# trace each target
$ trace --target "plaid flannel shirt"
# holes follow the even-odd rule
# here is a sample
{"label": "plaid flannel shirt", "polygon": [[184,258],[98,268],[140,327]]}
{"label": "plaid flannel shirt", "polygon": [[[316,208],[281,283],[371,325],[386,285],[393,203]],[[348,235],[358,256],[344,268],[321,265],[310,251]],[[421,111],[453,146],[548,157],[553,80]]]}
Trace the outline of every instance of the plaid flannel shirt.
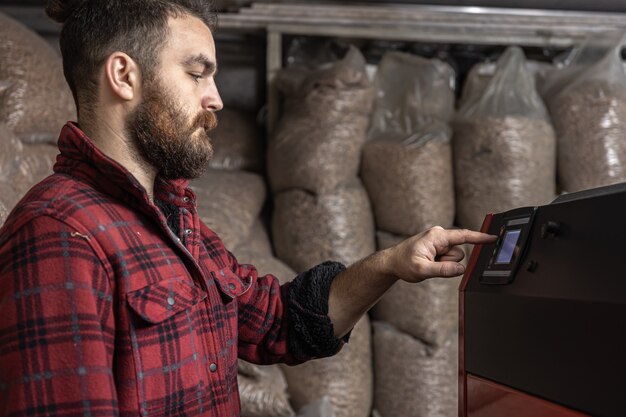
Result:
{"label": "plaid flannel shirt", "polygon": [[[21,200],[0,231],[0,416],[114,416],[239,416],[240,408],[237,384],[237,358],[264,364],[283,362],[291,364],[337,352],[345,340],[335,340],[327,313],[328,284],[343,267],[327,263],[297,277],[295,281],[280,287],[273,275],[260,277],[252,266],[238,263],[219,238],[198,219],[194,193],[187,188],[187,181],[155,181],[155,198],[176,208],[177,214],[168,220],[178,222],[179,236],[174,233],[162,211],[150,201],[144,189],[127,170],[100,152],[75,124],[68,123],[61,133],[55,173],[37,185]],[[316,291],[315,278],[326,288],[307,306],[309,291]]]}

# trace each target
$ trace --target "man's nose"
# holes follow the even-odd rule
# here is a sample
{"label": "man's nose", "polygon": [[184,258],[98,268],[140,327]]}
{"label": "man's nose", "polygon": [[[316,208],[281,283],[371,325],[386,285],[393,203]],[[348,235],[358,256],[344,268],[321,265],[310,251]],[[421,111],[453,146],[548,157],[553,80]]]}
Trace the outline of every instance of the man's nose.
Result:
{"label": "man's nose", "polygon": [[212,80],[205,93],[202,100],[202,109],[214,112],[220,111],[223,107],[223,103],[220,95],[214,80]]}

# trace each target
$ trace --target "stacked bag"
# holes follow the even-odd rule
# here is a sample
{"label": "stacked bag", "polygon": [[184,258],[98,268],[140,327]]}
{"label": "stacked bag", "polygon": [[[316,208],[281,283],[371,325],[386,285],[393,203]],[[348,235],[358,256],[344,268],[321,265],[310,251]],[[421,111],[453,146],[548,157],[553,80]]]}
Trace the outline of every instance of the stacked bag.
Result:
{"label": "stacked bag", "polygon": [[[365,140],[375,91],[365,69],[365,60],[356,48],[351,47],[342,59],[317,68],[288,68],[279,73],[276,82],[277,87],[284,97],[282,117],[268,144],[267,171],[274,198],[274,207],[272,223],[273,240],[277,256],[298,273],[302,272],[326,260],[333,260],[351,264],[375,251],[373,218],[366,191],[358,177],[362,146]],[[368,417],[371,411],[372,397],[372,374],[370,328],[368,318],[364,317],[355,326],[350,341],[337,356],[313,361],[294,367],[283,367],[293,405],[297,409],[329,398],[336,417]]]}
{"label": "stacked bag", "polygon": [[55,144],[62,126],[69,120],[75,120],[75,110],[73,98],[64,78],[61,59],[57,52],[40,36],[12,18],[0,13],[0,225],[4,222],[8,214],[23,195],[35,184],[52,173],[52,169],[58,150]]}
{"label": "stacked bag", "polygon": [[464,103],[453,120],[454,134],[453,144],[454,150],[456,200],[456,216],[459,226],[479,231],[485,214],[505,211],[516,207],[547,204],[554,198],[556,185],[556,138],[546,109],[536,89],[534,74],[529,70],[522,50],[516,47],[509,47],[497,62],[494,75],[482,90],[476,89],[472,95],[466,94]]}
{"label": "stacked bag", "polygon": [[404,53],[391,52],[384,55],[378,67],[376,78],[377,97],[366,144],[362,156],[361,177],[371,200],[377,229],[385,232],[403,236],[411,236],[436,225],[451,227],[454,219],[454,195],[451,138],[452,133],[448,123],[454,112],[454,72],[449,65],[436,59],[430,60]]}
{"label": "stacked bag", "polygon": [[[448,64],[436,59],[431,60],[404,53],[391,52],[384,55],[378,67],[376,78],[377,96],[366,143],[362,156],[361,175],[374,210],[379,250],[388,248],[411,236],[437,225],[450,228],[454,220],[454,193],[450,119],[454,111],[454,71]],[[417,284],[397,282],[372,309],[375,380],[374,405],[375,411],[383,417],[453,415],[456,409],[457,388],[456,375],[458,279],[433,279]]]}
{"label": "stacked bag", "polygon": [[564,191],[572,192],[626,181],[626,72],[621,56],[621,51],[626,42],[626,35],[622,32],[611,32],[594,36],[588,40],[581,47],[574,49],[566,61],[567,65],[551,74],[546,81],[544,92],[556,130],[558,141],[558,172],[560,184]]}

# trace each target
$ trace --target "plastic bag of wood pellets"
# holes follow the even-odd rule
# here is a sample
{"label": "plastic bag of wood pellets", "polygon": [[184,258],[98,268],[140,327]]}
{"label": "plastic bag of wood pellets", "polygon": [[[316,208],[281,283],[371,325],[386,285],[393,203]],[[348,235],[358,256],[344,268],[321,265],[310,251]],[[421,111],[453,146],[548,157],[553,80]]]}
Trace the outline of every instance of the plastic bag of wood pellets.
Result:
{"label": "plastic bag of wood pellets", "polygon": [[[474,65],[469,72],[464,83],[461,97],[458,104],[460,108],[467,106],[469,102],[477,100],[482,96],[483,92],[495,74],[497,67],[496,62],[487,62]],[[544,84],[546,80],[556,68],[553,64],[531,60],[527,60],[525,64],[529,72],[534,75],[537,91],[541,92]]]}
{"label": "plastic bag of wood pellets", "polygon": [[480,97],[460,109],[454,121],[454,151],[457,221],[463,228],[478,229],[487,213],[504,211],[519,206],[547,204],[555,196],[556,139],[544,105],[536,91],[534,78],[526,66],[523,52],[518,47],[509,47],[498,61],[496,73]]}
{"label": "plastic bag of wood pellets", "polygon": [[220,237],[227,248],[234,248],[248,236],[254,223],[257,219],[265,201],[266,195],[266,188],[263,178],[256,174],[240,171],[214,170],[210,168],[203,176],[191,182],[190,186],[197,196],[198,213],[202,221]]}
{"label": "plastic bag of wood pellets", "polygon": [[0,181],[11,181],[15,176],[19,174],[20,164],[22,156],[23,146],[21,142],[17,137],[4,123],[0,123]]}
{"label": "plastic bag of wood pellets", "polygon": [[236,247],[232,249],[236,256],[238,250],[244,250],[248,252],[255,252],[260,254],[269,255],[273,254],[272,248],[269,236],[261,219],[257,219],[252,226],[248,236],[240,242],[240,244]]}
{"label": "plastic bag of wood pellets", "polygon": [[[378,66],[376,78],[376,87],[377,93],[369,131],[369,137],[376,138],[380,136],[397,135],[402,140],[416,136],[422,136],[418,133],[431,124],[433,118],[440,121],[447,122],[453,116],[455,99],[454,89],[455,77],[454,70],[447,64],[436,59],[427,59],[406,53],[396,52],[388,52],[383,57]],[[408,141],[415,142],[415,138]]]}
{"label": "plastic bag of wood pellets", "polygon": [[55,143],[61,128],[69,120],[75,120],[75,108],[73,98],[63,75],[62,62],[58,53],[40,36],[12,18],[0,13],[0,80],[7,82],[7,87],[0,97],[0,121],[6,124],[25,142],[46,142]]}
{"label": "plastic bag of wood pellets", "polygon": [[209,163],[210,167],[216,169],[243,170],[259,172],[263,169],[264,159],[264,151],[260,133],[253,115],[244,111],[223,109],[218,115],[219,122],[217,127],[210,135],[215,153]]}
{"label": "plastic bag of wood pellets", "polygon": [[439,348],[433,348],[383,322],[374,321],[373,326],[374,372],[375,376],[374,407],[382,417],[448,417],[457,415],[458,371],[458,341],[456,330],[450,334],[443,346]]}
{"label": "plastic bag of wood pellets", "polygon": [[24,144],[21,156],[19,160],[19,173],[13,178],[12,183],[16,192],[20,198],[32,187],[39,182],[53,173],[53,167],[56,161],[56,158],[59,153],[57,146],[44,143],[39,144]]}
{"label": "plastic bag of wood pellets", "polygon": [[[441,125],[432,131],[421,131],[415,142],[384,137],[370,141],[364,146],[362,159],[361,178],[370,198],[377,227],[397,234],[412,235],[436,225],[449,228],[454,220],[455,209],[452,153],[449,127]],[[424,135],[430,136],[430,140],[422,141]]]}
{"label": "plastic bag of wood pellets", "polygon": [[329,396],[336,417],[368,417],[370,413],[372,404],[373,378],[371,336],[369,319],[365,315],[354,327],[349,341],[338,354],[332,357],[314,360],[292,367],[283,365],[282,368],[288,383],[288,389],[293,407],[297,409],[318,400],[324,396]]}
{"label": "plastic bag of wood pellets", "polygon": [[610,32],[590,39],[578,49],[574,50],[565,67],[556,72],[547,80],[545,93],[558,137],[558,171],[561,188],[570,192],[626,181],[626,74],[621,57],[621,51],[626,42],[625,34]]}
{"label": "plastic bag of wood pellets", "polygon": [[260,276],[270,274],[276,277],[281,285],[292,280],[297,274],[284,263],[270,254],[257,252],[248,249],[243,246],[240,246],[233,252],[240,264],[251,264],[256,268]]}
{"label": "plastic bag of wood pellets", "polygon": [[297,417],[336,417],[332,404],[328,396],[324,396],[318,400],[306,405],[299,410],[298,411]]}
{"label": "plastic bag of wood pellets", "polygon": [[303,190],[294,190],[282,192],[275,196],[272,229],[273,240],[277,257],[282,260],[299,273],[327,260],[334,260],[349,265],[374,252],[375,247],[374,236],[374,222],[368,197],[363,187],[356,178],[349,183],[325,194],[316,195]]}
{"label": "plastic bag of wood pellets", "polygon": [[371,200],[377,227],[397,234],[412,235],[435,225],[450,227],[454,219],[454,195],[452,154],[450,141],[451,131],[446,122],[452,115],[454,103],[454,72],[450,66],[438,60],[429,60],[405,53],[391,52],[384,56],[379,66],[376,78],[378,92],[369,135],[371,140],[364,146],[361,169],[361,177]]}
{"label": "plastic bag of wood pellets", "polygon": [[287,388],[287,384],[283,373],[278,365],[264,366],[256,365],[240,360],[238,362],[238,379],[239,391],[241,402],[241,411],[242,417],[293,417],[295,413],[290,404],[288,399]]}
{"label": "plastic bag of wood pellets", "polygon": [[[462,276],[455,278],[439,278],[429,279],[419,283],[396,282],[371,310],[372,318],[390,323],[399,330],[412,336],[427,344],[434,346],[440,346],[445,343],[451,332],[456,327],[458,320],[458,289]],[[379,231],[376,236],[379,243],[379,250],[385,249],[401,242],[405,237],[392,235]],[[469,249],[462,245],[466,257],[460,262],[466,266],[469,259]]]}
{"label": "plastic bag of wood pellets", "polygon": [[365,70],[365,60],[358,50],[352,47],[343,59],[327,68],[311,71],[299,69],[285,69],[277,77],[277,86],[285,97],[282,118],[268,144],[268,174],[272,190],[276,192],[291,188],[300,188],[313,192],[328,191],[358,175],[362,146],[365,141],[374,92]]}
{"label": "plastic bag of wood pellets", "polygon": [[19,200],[19,197],[16,193],[12,184],[4,181],[0,181],[0,228],[4,222]]}

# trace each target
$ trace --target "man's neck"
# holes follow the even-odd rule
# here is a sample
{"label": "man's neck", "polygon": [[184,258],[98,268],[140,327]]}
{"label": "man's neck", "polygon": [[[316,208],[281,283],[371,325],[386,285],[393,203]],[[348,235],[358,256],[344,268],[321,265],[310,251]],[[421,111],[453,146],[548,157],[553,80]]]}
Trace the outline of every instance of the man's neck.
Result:
{"label": "man's neck", "polygon": [[125,133],[122,127],[108,123],[105,118],[100,118],[97,123],[89,123],[83,124],[79,119],[79,124],[84,133],[88,136],[101,152],[121,165],[131,173],[145,189],[151,202],[154,197],[154,184],[157,172],[155,168],[147,162],[136,145]]}

